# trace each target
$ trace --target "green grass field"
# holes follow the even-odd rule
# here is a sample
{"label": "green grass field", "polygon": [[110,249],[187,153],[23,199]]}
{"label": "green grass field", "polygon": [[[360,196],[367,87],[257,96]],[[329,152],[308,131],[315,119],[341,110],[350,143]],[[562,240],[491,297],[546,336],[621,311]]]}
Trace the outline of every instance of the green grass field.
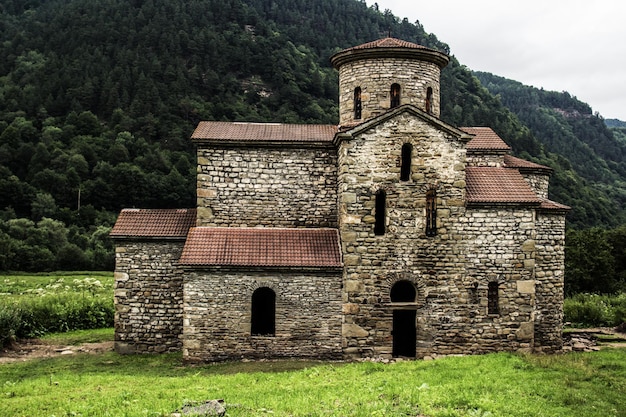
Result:
{"label": "green grass field", "polygon": [[[626,416],[626,349],[605,349],[599,352],[558,355],[518,355],[505,353],[476,356],[443,358],[433,361],[411,361],[388,364],[372,363],[321,363],[302,361],[265,361],[212,364],[203,366],[184,366],[180,354],[120,356],[112,352],[97,355],[83,354],[0,364],[0,416],[143,416],[169,416],[188,402],[223,398],[228,416],[474,416],[525,416],[586,416]],[[112,332],[105,330],[53,335],[47,338],[52,343],[66,344],[112,339]]]}

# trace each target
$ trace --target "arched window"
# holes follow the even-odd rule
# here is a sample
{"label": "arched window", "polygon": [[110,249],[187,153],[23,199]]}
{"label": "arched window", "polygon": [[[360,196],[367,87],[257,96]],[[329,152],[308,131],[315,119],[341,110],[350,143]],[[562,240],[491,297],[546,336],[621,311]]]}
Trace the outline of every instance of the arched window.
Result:
{"label": "arched window", "polygon": [[403,280],[395,283],[392,287],[390,293],[390,298],[392,302],[416,302],[416,290],[414,284],[407,280]]}
{"label": "arched window", "polygon": [[375,220],[374,231],[375,235],[385,235],[386,211],[386,194],[384,190],[379,190],[376,195],[375,202]]}
{"label": "arched window", "polygon": [[394,108],[399,106],[400,104],[401,92],[401,88],[399,84],[395,83],[391,85],[390,98],[391,96],[390,103],[390,108]]}
{"label": "arched window", "polygon": [[428,114],[432,114],[433,110],[433,91],[432,87],[428,87],[427,89],[427,93],[425,106],[425,110]]}
{"label": "arched window", "polygon": [[406,143],[402,145],[401,158],[401,166],[400,181],[407,181],[410,179],[411,173],[412,155],[412,151],[413,147],[410,143]]}
{"label": "arched window", "polygon": [[354,91],[354,119],[361,119],[362,115],[362,108],[361,93],[361,89],[360,87],[356,87]]}
{"label": "arched window", "polygon": [[499,314],[499,284],[496,282],[489,282],[488,287],[488,314]]}
{"label": "arched window", "polygon": [[426,194],[426,228],[425,232],[427,236],[434,236],[437,234],[436,217],[437,208],[436,205],[436,190],[429,190]]}
{"label": "arched window", "polygon": [[275,335],[275,305],[276,295],[274,291],[267,287],[261,287],[254,291],[252,295],[251,322],[251,335]]}

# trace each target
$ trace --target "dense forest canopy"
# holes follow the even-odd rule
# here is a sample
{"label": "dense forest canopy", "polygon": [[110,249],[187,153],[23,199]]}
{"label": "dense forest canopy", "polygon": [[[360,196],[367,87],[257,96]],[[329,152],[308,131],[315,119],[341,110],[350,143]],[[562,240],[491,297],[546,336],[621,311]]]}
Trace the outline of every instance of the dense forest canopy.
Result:
{"label": "dense forest canopy", "polygon": [[[40,251],[41,268],[112,268],[111,246],[101,232],[111,225],[122,207],[191,207],[195,205],[195,157],[188,137],[199,120],[337,123],[338,79],[328,57],[342,49],[390,35],[449,53],[449,47],[424,30],[419,22],[412,23],[358,0],[198,0],[179,2],[160,0],[39,0],[13,0],[0,3],[0,250],[0,269],[33,269],[26,252]],[[511,145],[515,154],[555,168],[551,198],[574,207],[567,220],[575,229],[596,226],[614,227],[624,223],[626,139],[622,126],[607,129],[601,118],[569,94],[540,91],[488,74],[474,74],[453,57],[442,73],[442,120],[457,126],[491,126]],[[62,233],[54,247],[28,238],[15,244],[21,234],[54,234],[51,230]]]}

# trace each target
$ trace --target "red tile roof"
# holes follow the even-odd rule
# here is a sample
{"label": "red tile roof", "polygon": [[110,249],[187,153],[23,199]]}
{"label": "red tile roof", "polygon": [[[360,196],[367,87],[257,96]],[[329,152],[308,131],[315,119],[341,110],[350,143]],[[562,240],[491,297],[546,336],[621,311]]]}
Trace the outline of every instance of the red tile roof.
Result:
{"label": "red tile roof", "polygon": [[524,170],[530,170],[543,171],[547,173],[552,172],[552,168],[521,159],[510,155],[504,155],[504,163],[507,168],[514,168]]}
{"label": "red tile roof", "polygon": [[123,209],[120,214],[110,234],[111,238],[177,238],[184,239],[187,235],[189,228],[195,225],[196,219],[196,209]]}
{"label": "red tile roof", "polygon": [[446,66],[449,61],[449,57],[444,53],[410,42],[394,38],[387,37],[343,50],[337,53],[330,58],[332,65],[337,68],[346,63],[354,60],[385,57],[392,58],[407,58],[430,61],[442,68]]}
{"label": "red tile roof", "polygon": [[543,210],[565,211],[567,211],[571,210],[571,207],[562,204],[549,200],[543,200],[540,207]]}
{"label": "red tile roof", "polygon": [[295,229],[273,228],[229,228],[197,227],[191,229],[180,260],[181,264],[190,266],[289,267],[342,267],[338,231],[334,229]]}
{"label": "red tile roof", "polygon": [[542,201],[536,194],[522,176],[519,171],[505,168],[483,167],[466,167],[466,199],[468,203],[491,203],[514,204],[524,204],[539,205]]}
{"label": "red tile roof", "polygon": [[395,38],[387,37],[363,44],[352,47],[343,51],[357,50],[364,49],[387,48],[399,48],[422,49],[430,49],[421,45],[399,39]]}
{"label": "red tile roof", "polygon": [[503,141],[490,127],[461,127],[458,129],[470,134],[475,135],[475,137],[468,142],[467,147],[468,151],[483,151],[487,150],[510,151],[510,146]]}
{"label": "red tile roof", "polygon": [[201,142],[205,141],[230,142],[313,142],[332,143],[334,137],[338,130],[336,125],[281,124],[277,123],[220,122],[219,122],[205,121],[199,123],[191,137],[193,141]]}

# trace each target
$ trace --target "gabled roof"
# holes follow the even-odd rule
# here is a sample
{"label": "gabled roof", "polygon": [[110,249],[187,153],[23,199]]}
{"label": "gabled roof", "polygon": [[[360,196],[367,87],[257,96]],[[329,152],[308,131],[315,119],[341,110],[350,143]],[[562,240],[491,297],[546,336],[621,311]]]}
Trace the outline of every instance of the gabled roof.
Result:
{"label": "gabled roof", "polygon": [[267,123],[227,122],[201,121],[191,136],[192,141],[198,143],[214,143],[218,144],[253,143],[257,144],[266,143],[284,144],[293,143],[317,143],[330,145],[338,129],[336,125],[322,125]]}
{"label": "gabled roof", "polygon": [[338,230],[325,228],[317,229],[257,228],[231,228],[197,227],[191,229],[179,262],[183,265],[195,267],[227,266],[232,267],[280,267],[303,268],[337,268],[342,266]]}
{"label": "gabled roof", "polygon": [[468,152],[477,151],[477,152],[484,151],[505,151],[507,152],[511,150],[510,146],[503,141],[491,127],[460,127],[459,129],[474,136],[467,145]]}
{"label": "gabled roof", "polygon": [[184,239],[187,235],[189,229],[196,224],[196,209],[123,209],[110,233],[110,238],[154,238],[177,239]]}
{"label": "gabled roof", "polygon": [[518,169],[522,172],[538,172],[544,174],[550,174],[553,170],[552,168],[521,159],[510,155],[504,155],[504,161],[505,167],[510,168]]}
{"label": "gabled roof", "polygon": [[480,204],[484,203],[505,204],[518,204],[538,206],[543,202],[531,188],[519,171],[511,169],[495,167],[466,167],[466,200],[468,204]]}
{"label": "gabled roof", "polygon": [[446,123],[434,116],[411,104],[404,104],[381,114],[355,126],[350,126],[343,132],[336,136],[336,140],[339,141],[356,136],[403,113],[408,113],[416,117],[421,119],[437,129],[448,133],[462,141],[467,142],[471,140],[471,135],[453,126]]}

